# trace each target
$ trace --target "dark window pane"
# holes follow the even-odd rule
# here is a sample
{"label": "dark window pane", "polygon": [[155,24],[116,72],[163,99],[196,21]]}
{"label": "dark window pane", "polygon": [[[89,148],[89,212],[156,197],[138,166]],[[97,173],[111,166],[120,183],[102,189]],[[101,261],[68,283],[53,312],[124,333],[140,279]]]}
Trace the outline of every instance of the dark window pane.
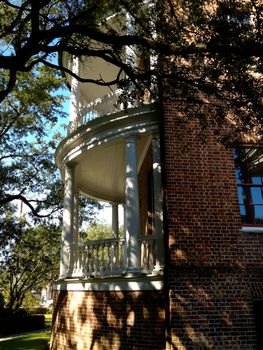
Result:
{"label": "dark window pane", "polygon": [[239,203],[242,204],[263,204],[263,200],[262,193],[263,188],[262,187],[244,186],[238,186],[238,195]]}
{"label": "dark window pane", "polygon": [[244,224],[249,224],[262,225],[263,223],[263,205],[245,205],[241,204],[240,207],[240,211],[243,225]]}
{"label": "dark window pane", "polygon": [[238,198],[240,206],[240,211],[243,224],[262,225],[263,223],[263,149],[259,148],[241,148],[234,151],[234,159],[235,163],[236,179],[238,187]]}

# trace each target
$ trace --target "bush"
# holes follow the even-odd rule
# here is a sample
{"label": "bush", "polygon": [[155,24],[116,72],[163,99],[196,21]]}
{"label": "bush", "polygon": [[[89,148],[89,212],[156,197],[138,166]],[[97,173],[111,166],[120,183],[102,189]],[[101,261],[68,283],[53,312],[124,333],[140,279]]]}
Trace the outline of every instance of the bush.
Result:
{"label": "bush", "polygon": [[24,311],[25,309],[27,313],[31,315],[43,315],[49,313],[49,309],[45,307],[36,307],[32,308],[23,308]]}
{"label": "bush", "polygon": [[0,336],[3,336],[9,334],[27,331],[36,330],[40,329],[45,327],[45,317],[42,315],[27,315],[27,313],[25,310],[21,310],[24,312],[19,311],[18,313],[13,314],[9,314],[8,312],[2,315],[2,313],[1,312],[0,319]]}
{"label": "bush", "polygon": [[2,310],[4,308],[5,304],[5,300],[3,295],[1,291],[0,293],[0,310]]}

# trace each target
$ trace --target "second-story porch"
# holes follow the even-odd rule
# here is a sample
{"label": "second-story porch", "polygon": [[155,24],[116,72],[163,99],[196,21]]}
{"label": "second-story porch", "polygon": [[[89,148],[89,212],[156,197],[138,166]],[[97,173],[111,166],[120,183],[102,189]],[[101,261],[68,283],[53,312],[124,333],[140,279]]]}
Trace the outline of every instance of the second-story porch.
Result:
{"label": "second-story porch", "polygon": [[[60,279],[78,278],[87,279],[96,277],[103,278],[120,276],[151,275],[162,274],[164,262],[162,218],[162,189],[160,155],[158,110],[156,104],[149,104],[117,111],[114,107],[118,92],[110,95],[84,107],[79,112],[76,118],[70,123],[68,136],[60,143],[56,155],[57,162],[65,185],[63,225],[61,255]],[[112,238],[81,243],[78,236],[78,203],[80,194],[112,203]],[[124,209],[124,232],[120,235],[118,220],[118,208],[121,204]]]}

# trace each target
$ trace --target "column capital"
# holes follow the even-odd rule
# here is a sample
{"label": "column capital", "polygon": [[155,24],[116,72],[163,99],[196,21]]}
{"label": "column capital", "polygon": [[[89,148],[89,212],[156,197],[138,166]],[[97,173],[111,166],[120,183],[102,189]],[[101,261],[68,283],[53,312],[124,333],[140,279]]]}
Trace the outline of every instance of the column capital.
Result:
{"label": "column capital", "polygon": [[135,143],[137,141],[138,135],[137,133],[130,133],[132,134],[127,134],[129,135],[125,136],[125,139],[126,143]]}

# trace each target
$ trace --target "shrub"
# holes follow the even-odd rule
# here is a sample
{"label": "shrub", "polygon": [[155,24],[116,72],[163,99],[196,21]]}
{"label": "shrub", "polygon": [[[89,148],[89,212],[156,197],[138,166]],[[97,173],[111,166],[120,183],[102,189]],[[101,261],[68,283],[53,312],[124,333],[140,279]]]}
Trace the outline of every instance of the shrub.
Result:
{"label": "shrub", "polygon": [[5,300],[3,295],[1,291],[0,293],[0,310],[2,310],[4,308],[5,304]]}
{"label": "shrub", "polygon": [[35,316],[30,315],[28,316],[24,309],[23,312],[21,312],[13,314],[9,314],[7,313],[4,315],[1,314],[0,319],[0,336],[15,333],[34,330],[44,328],[45,324],[45,317],[42,315],[33,315]]}
{"label": "shrub", "polygon": [[22,308],[27,311],[28,314],[33,315],[43,315],[49,313],[49,309],[45,307],[36,307],[32,308]]}

